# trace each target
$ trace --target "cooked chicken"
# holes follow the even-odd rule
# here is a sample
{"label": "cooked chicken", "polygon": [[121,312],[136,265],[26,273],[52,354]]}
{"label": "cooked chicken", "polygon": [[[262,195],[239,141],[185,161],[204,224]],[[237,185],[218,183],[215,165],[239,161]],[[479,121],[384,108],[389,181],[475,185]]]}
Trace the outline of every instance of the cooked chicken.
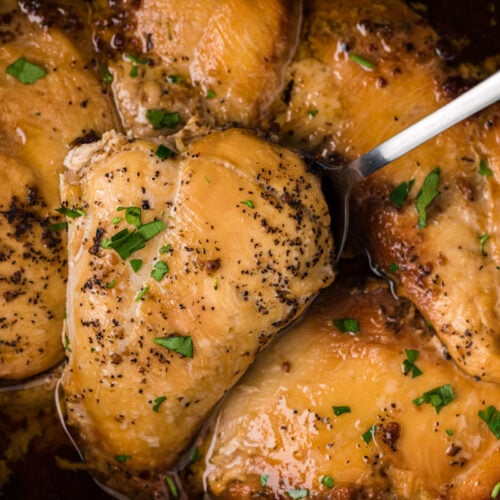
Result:
{"label": "cooked chicken", "polygon": [[[500,401],[500,385],[473,380],[443,356],[422,319],[407,301],[394,299],[385,283],[369,282],[357,288],[335,287],[323,293],[303,319],[268,348],[226,399],[212,421],[210,430],[201,446],[202,456],[193,466],[195,483],[204,484],[211,498],[401,498],[422,498],[477,499],[488,498],[499,478],[500,443],[478,414]],[[418,401],[426,392],[445,387],[449,388],[436,391],[435,401]]]}
{"label": "cooked chicken", "polygon": [[[292,0],[185,0],[181,2],[173,0],[144,0],[138,8],[129,13],[128,32],[123,33],[121,26],[106,27],[99,36],[115,48],[120,38],[120,51],[115,60],[108,63],[114,79],[112,87],[125,128],[137,136],[150,135],[152,128],[172,131],[194,114],[202,114],[206,120],[225,125],[232,122],[247,126],[255,125],[282,88],[284,70],[296,46],[300,17],[300,3]],[[154,122],[148,114],[157,109],[180,115],[162,125]],[[105,10],[102,16],[110,14]]]}
{"label": "cooked chicken", "polygon": [[[500,110],[496,106],[445,133],[367,180],[355,192],[352,228],[380,271],[389,274],[397,284],[398,293],[412,300],[432,324],[453,359],[469,374],[491,381],[500,382],[500,336],[499,323],[500,257],[497,241],[500,237],[497,212],[500,170]],[[309,2],[299,54],[290,68],[290,103],[277,114],[283,140],[292,145],[318,150],[322,155],[353,159],[444,104],[471,82],[450,71],[438,56],[440,45],[436,33],[404,4],[391,0],[380,0],[374,3],[355,0],[340,3],[324,0]],[[440,193],[432,202],[433,181]],[[415,182],[406,200],[405,189]]]}
{"label": "cooked chicken", "polygon": [[72,142],[87,139],[113,126],[113,110],[91,71],[86,68],[75,47],[57,30],[41,28],[16,12],[0,17],[0,100],[2,107],[0,118],[0,176],[2,187],[0,201],[0,378],[21,379],[42,372],[60,362],[64,357],[61,336],[65,303],[66,260],[64,231],[51,231],[51,225],[63,220],[55,210],[60,205],[58,189],[58,176],[62,169],[62,164]]}
{"label": "cooked chicken", "polygon": [[73,150],[67,158],[68,171],[63,178],[63,201],[69,208],[86,212],[69,224],[69,272],[67,308],[68,363],[63,376],[68,421],[91,467],[113,488],[135,495],[147,495],[166,486],[159,474],[166,471],[194,436],[215,404],[243,374],[255,357],[273,337],[302,313],[318,291],[332,281],[332,245],[329,214],[320,189],[320,182],[293,153],[277,146],[272,146],[246,132],[234,129],[205,136],[174,156],[171,149],[143,140],[131,140],[109,132],[102,141]]}

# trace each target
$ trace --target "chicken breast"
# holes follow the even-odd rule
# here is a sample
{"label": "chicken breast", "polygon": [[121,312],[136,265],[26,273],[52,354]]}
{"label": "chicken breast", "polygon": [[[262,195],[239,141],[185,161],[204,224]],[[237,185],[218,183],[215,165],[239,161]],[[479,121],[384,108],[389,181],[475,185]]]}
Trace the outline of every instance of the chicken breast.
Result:
{"label": "chicken breast", "polygon": [[[136,136],[151,135],[154,129],[162,129],[163,133],[171,132],[195,114],[216,125],[235,123],[246,126],[254,126],[267,111],[271,103],[281,90],[284,79],[284,71],[296,47],[301,16],[300,3],[289,0],[256,1],[252,0],[192,0],[180,2],[171,0],[144,0],[138,8],[129,12],[126,25],[111,26],[101,18],[110,15],[106,9],[97,10],[96,16],[104,26],[99,36],[116,54],[108,64],[113,77],[112,89],[125,127]],[[173,115],[172,119],[159,124],[152,119],[151,113],[159,108]]]}
{"label": "chicken breast", "polygon": [[0,379],[22,379],[44,371],[61,361],[64,357],[61,335],[65,306],[66,260],[64,231],[52,231],[51,226],[63,220],[55,210],[60,204],[58,175],[63,169],[63,160],[73,142],[90,140],[114,125],[115,119],[108,98],[72,43],[58,30],[41,28],[16,10],[2,15],[0,27],[0,99],[2,110],[0,117],[0,177],[2,185],[0,198]]}
{"label": "chicken breast", "polygon": [[331,284],[333,248],[328,210],[320,189],[320,182],[292,152],[267,143],[242,130],[232,129],[203,137],[174,155],[173,150],[145,140],[132,140],[109,132],[102,141],[73,150],[66,160],[68,170],[63,179],[63,199],[66,207],[86,213],[69,224],[69,272],[67,310],[68,363],[62,376],[68,422],[90,466],[110,487],[133,496],[147,496],[166,488],[161,475],[173,463],[199,429],[214,405],[244,373],[255,357],[278,332],[299,316],[321,288]]}
{"label": "chicken breast", "polygon": [[[500,400],[500,386],[468,377],[444,356],[424,322],[408,301],[394,299],[385,283],[369,281],[364,286],[331,288],[319,297],[303,319],[268,348],[230,394],[212,420],[209,431],[200,446],[201,458],[191,466],[190,485],[197,484],[213,498],[421,498],[486,499],[499,479],[500,443],[480,416]],[[430,391],[435,399],[422,399]]]}
{"label": "chicken breast", "polygon": [[[453,359],[469,374],[492,381],[500,382],[499,292],[500,288],[497,209],[500,150],[500,107],[493,106],[417,149],[363,182],[354,192],[351,225],[361,247],[367,249],[379,271],[387,274],[396,282],[398,293],[412,300],[431,323]],[[393,0],[383,0],[372,3],[356,0],[338,3],[326,0],[317,0],[308,5],[299,53],[289,70],[288,101],[276,105],[280,139],[290,145],[307,148],[332,161],[352,160],[444,104],[473,83],[445,64],[442,44],[434,31],[404,4]]]}

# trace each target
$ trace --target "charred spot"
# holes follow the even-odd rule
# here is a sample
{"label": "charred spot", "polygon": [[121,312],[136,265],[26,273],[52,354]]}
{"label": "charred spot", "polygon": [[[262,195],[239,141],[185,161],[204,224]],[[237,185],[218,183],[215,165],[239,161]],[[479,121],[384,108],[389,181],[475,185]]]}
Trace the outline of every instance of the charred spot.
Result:
{"label": "charred spot", "polygon": [[70,147],[74,147],[95,142],[97,142],[100,138],[99,134],[94,130],[92,129],[88,131],[82,131],[83,133],[82,135],[76,138],[70,143]]}
{"label": "charred spot", "polygon": [[209,274],[214,272],[218,270],[220,268],[221,264],[220,259],[213,259],[205,262],[205,269]]}
{"label": "charred spot", "polygon": [[457,52],[451,41],[448,37],[444,37],[439,39],[436,43],[435,47],[435,51],[436,55],[445,61],[449,62],[454,60],[457,56]]}
{"label": "charred spot", "polygon": [[294,86],[294,81],[292,78],[287,84],[284,89],[282,95],[282,100],[287,106],[291,101],[291,99]]}
{"label": "charred spot", "polygon": [[97,228],[95,236],[93,238],[93,243],[90,249],[89,248],[89,253],[92,255],[96,255],[99,253],[100,245],[102,238],[104,234],[104,230],[101,228]]}
{"label": "charred spot", "polygon": [[459,75],[455,75],[447,78],[443,83],[441,87],[443,93],[445,97],[452,99],[457,97],[471,88],[478,83],[475,78],[465,78]]}

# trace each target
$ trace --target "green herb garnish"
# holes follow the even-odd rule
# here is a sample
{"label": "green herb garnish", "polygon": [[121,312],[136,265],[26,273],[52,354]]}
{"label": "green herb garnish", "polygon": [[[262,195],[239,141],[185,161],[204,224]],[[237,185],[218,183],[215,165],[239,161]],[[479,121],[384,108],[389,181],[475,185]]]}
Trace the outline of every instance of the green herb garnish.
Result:
{"label": "green herb garnish", "polygon": [[120,221],[121,223],[122,218],[118,216],[112,219],[112,224],[115,225],[119,223]]}
{"label": "green herb garnish", "polygon": [[167,82],[172,83],[176,83],[174,84],[180,83],[183,81],[183,77],[176,75],[171,74],[173,75],[168,75],[166,78]]}
{"label": "green herb garnish", "polygon": [[416,198],[416,207],[418,215],[418,228],[425,228],[427,224],[427,209],[431,202],[440,194],[438,187],[440,176],[440,168],[437,167],[427,175],[424,181],[423,185]]}
{"label": "green herb garnish", "polygon": [[483,256],[483,257],[487,255],[484,249],[485,243],[490,239],[491,235],[489,234],[485,234],[478,236],[478,237],[480,244],[481,255]]}
{"label": "green herb garnish", "polygon": [[490,430],[495,436],[498,439],[500,439],[500,413],[492,404],[484,411],[479,410],[478,414],[481,419],[485,422]]}
{"label": "green herb garnish", "polygon": [[178,498],[179,496],[179,491],[176,484],[171,476],[167,476],[166,475],[165,480],[174,498]]}
{"label": "green herb garnish", "polygon": [[311,109],[313,110],[309,110],[308,113],[307,112],[309,118],[313,118],[317,115],[319,111],[316,109]]}
{"label": "green herb garnish", "polygon": [[453,437],[454,433],[452,429],[446,429],[445,431],[447,435],[451,437],[452,435]]}
{"label": "green herb garnish", "polygon": [[159,252],[160,254],[171,253],[172,251],[172,246],[171,244],[167,244],[167,245],[160,247]]}
{"label": "green herb garnish", "polygon": [[344,318],[338,319],[333,320],[334,325],[343,333],[358,333],[360,330],[360,325],[358,320],[353,318]]}
{"label": "green herb garnish", "polygon": [[143,264],[143,260],[141,259],[131,259],[130,262],[130,264],[134,272],[138,272],[141,268]]}
{"label": "green herb garnish", "polygon": [[292,489],[287,492],[289,497],[295,499],[305,498],[309,496],[309,490],[307,489]]}
{"label": "green herb garnish", "polygon": [[186,336],[172,335],[172,336],[160,338],[153,338],[153,342],[166,348],[170,350],[178,353],[184,356],[191,358],[193,357],[193,351],[192,336]]}
{"label": "green herb garnish", "polygon": [[106,288],[110,289],[114,288],[114,287],[116,284],[116,279],[111,280],[110,282],[106,283]]}
{"label": "green herb garnish", "polygon": [[350,60],[351,59],[354,63],[355,62],[364,68],[368,70],[372,70],[375,68],[375,64],[372,62],[357,54],[349,52],[348,56]]}
{"label": "green herb garnish", "polygon": [[159,260],[154,264],[153,269],[150,274],[151,277],[157,281],[161,281],[165,275],[169,272],[169,269],[167,263],[161,260]]}
{"label": "green herb garnish", "polygon": [[216,96],[216,92],[212,89],[208,89],[206,94],[206,98],[209,99],[215,98]]}
{"label": "green herb garnish", "polygon": [[363,441],[367,444],[369,444],[372,440],[376,430],[376,425],[374,424],[364,433],[363,433],[361,437]]}
{"label": "green herb garnish", "polygon": [[70,343],[68,335],[65,335],[65,338],[64,349],[68,351],[68,352],[72,352],[71,351]]}
{"label": "green herb garnish", "polygon": [[335,483],[334,478],[331,476],[326,475],[321,478],[321,484],[327,488],[332,489]]}
{"label": "green herb garnish", "polygon": [[398,264],[394,263],[391,263],[388,267],[388,271],[392,273],[398,272],[399,268]]}
{"label": "green herb garnish", "polygon": [[129,76],[132,78],[136,78],[138,75],[138,66],[133,66],[129,73]]}
{"label": "green herb garnish", "polygon": [[260,485],[264,487],[265,485],[266,487],[269,477],[269,475],[265,474],[260,476]]}
{"label": "green herb garnish", "polygon": [[113,76],[109,69],[110,68],[106,65],[103,65],[102,68],[102,79],[104,83],[108,84],[108,85],[112,83],[113,80]]}
{"label": "green herb garnish", "polygon": [[493,176],[493,171],[492,171],[484,160],[480,160],[479,165],[479,174],[485,176]]}
{"label": "green herb garnish", "polygon": [[174,129],[180,122],[180,114],[177,112],[168,112],[163,109],[149,109],[146,113],[147,118],[155,130],[163,128],[169,128]]}
{"label": "green herb garnish", "polygon": [[441,410],[442,408],[452,402],[455,398],[455,396],[452,388],[450,384],[445,384],[445,385],[435,388],[425,393],[421,396],[413,401],[416,406],[420,406],[421,404],[426,403],[431,404],[435,408],[437,415]]}
{"label": "green herb garnish", "polygon": [[77,218],[81,216],[86,215],[84,211],[80,209],[70,209],[66,207],[62,207],[55,209],[55,210],[61,214],[71,218]]}
{"label": "green herb garnish", "polygon": [[134,299],[134,301],[139,302],[146,294],[149,290],[149,287],[145,286],[137,293]]}
{"label": "green herb garnish", "polygon": [[255,207],[253,201],[249,200],[242,200],[244,201],[240,201],[240,203],[246,206],[251,209],[254,209]]}
{"label": "green herb garnish", "polygon": [[111,239],[103,239],[101,242],[101,247],[107,249],[112,248],[118,253],[123,260],[125,260],[133,253],[145,247],[145,240],[137,231],[131,232],[127,229],[124,229],[111,237]]}
{"label": "green herb garnish", "polygon": [[166,396],[162,396],[155,399],[154,400],[154,404],[152,408],[154,412],[158,412],[161,405],[167,398]]}
{"label": "green herb garnish", "polygon": [[115,458],[118,462],[124,462],[129,460],[133,458],[132,457],[131,455],[115,455],[114,459]]}
{"label": "green herb garnish", "polygon": [[50,231],[56,232],[61,230],[68,229],[68,222],[62,222],[60,223],[55,223],[50,225],[49,227]]}
{"label": "green herb garnish", "polygon": [[121,211],[125,210],[126,211],[125,216],[126,221],[130,224],[132,224],[136,226],[137,227],[141,226],[141,209],[142,208],[133,206],[129,207],[123,207],[121,206],[117,208],[117,211]]}
{"label": "green herb garnish", "polygon": [[406,376],[410,372],[413,379],[423,374],[423,372],[415,365],[415,361],[416,361],[419,355],[419,350],[405,349],[406,358],[403,362],[402,367],[403,372]]}
{"label": "green herb garnish", "polygon": [[351,413],[351,408],[348,406],[332,406],[332,409],[335,416],[339,416],[343,414],[350,413]]}
{"label": "green herb garnish", "polygon": [[412,179],[408,182],[403,182],[398,185],[390,194],[390,199],[393,204],[400,208],[401,208],[407,199],[410,192],[414,183],[414,179]]}
{"label": "green herb garnish", "polygon": [[29,61],[25,58],[21,57],[11,64],[6,68],[6,73],[12,76],[22,83],[25,84],[32,84],[38,80],[43,78],[47,75],[47,71],[43,68]]}
{"label": "green herb garnish", "polygon": [[492,499],[496,499],[500,493],[500,480],[493,488],[491,492],[491,497]]}
{"label": "green herb garnish", "polygon": [[188,463],[191,464],[195,463],[197,461],[201,458],[201,455],[197,447],[193,446],[189,451],[188,457]]}
{"label": "green herb garnish", "polygon": [[151,239],[165,229],[167,224],[160,220],[156,220],[149,223],[140,226],[137,231],[143,237],[146,242]]}
{"label": "green herb garnish", "polygon": [[172,158],[176,156],[177,154],[175,151],[163,145],[159,145],[155,153],[160,159],[164,160],[168,158]]}

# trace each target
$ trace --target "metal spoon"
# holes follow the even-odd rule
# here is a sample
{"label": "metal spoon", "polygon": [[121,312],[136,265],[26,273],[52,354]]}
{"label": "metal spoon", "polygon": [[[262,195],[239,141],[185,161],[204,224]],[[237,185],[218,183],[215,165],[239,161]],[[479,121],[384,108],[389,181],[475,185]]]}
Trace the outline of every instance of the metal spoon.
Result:
{"label": "metal spoon", "polygon": [[346,241],[349,227],[349,202],[352,189],[358,182],[459,122],[500,99],[500,70],[474,87],[446,105],[417,122],[347,165],[333,165],[304,153],[305,158],[327,171],[330,175],[333,194],[335,222],[334,226],[335,240],[337,248],[336,261],[338,262]]}

